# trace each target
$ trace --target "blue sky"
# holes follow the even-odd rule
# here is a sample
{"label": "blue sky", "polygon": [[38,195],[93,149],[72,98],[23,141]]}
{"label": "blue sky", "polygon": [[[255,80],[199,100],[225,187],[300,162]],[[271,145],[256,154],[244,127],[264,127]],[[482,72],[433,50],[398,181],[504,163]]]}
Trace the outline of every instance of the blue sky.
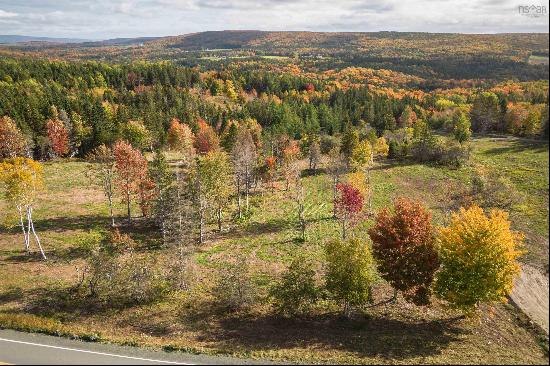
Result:
{"label": "blue sky", "polygon": [[378,31],[382,30],[405,31],[479,33],[516,32],[548,32],[548,14],[538,17],[530,17],[518,14],[518,5],[530,5],[545,6],[549,11],[548,0],[528,0],[524,2],[512,0],[472,0],[468,1],[448,0],[371,0],[175,0],[100,0],[96,1],[74,0],[0,0],[0,34],[15,34],[39,36],[97,39],[126,37],[175,35],[208,30],[243,29],[329,31]]}

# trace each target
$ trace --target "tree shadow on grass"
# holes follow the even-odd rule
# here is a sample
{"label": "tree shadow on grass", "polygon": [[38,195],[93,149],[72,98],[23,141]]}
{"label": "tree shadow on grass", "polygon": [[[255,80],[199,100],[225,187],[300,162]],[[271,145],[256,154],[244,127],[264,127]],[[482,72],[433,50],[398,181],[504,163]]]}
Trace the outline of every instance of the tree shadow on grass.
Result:
{"label": "tree shadow on grass", "polygon": [[511,146],[495,147],[487,150],[482,153],[485,155],[496,155],[505,154],[518,153],[526,151],[530,151],[536,153],[541,153],[548,152],[549,146],[548,141],[529,140],[525,140],[518,139],[509,142]]}
{"label": "tree shadow on grass", "polygon": [[325,168],[309,169],[309,168],[301,171],[300,175],[302,178],[314,176],[318,176],[325,175],[327,174],[327,170]]}
{"label": "tree shadow on grass", "polygon": [[[45,218],[34,219],[34,225],[38,235],[41,239],[44,232],[48,232],[61,233],[73,231],[83,231],[85,232],[96,229],[103,230],[111,230],[110,221],[109,217],[98,215],[82,215],[78,216]],[[162,243],[161,236],[154,224],[151,220],[140,218],[136,218],[129,226],[122,217],[116,220],[117,225],[116,228],[122,233],[128,234],[140,244],[136,249],[143,251],[162,248]],[[63,248],[53,248],[49,247],[47,242],[43,242],[44,248],[48,257],[53,260],[71,260],[85,257],[88,252],[73,245]],[[21,263],[41,260],[38,254],[33,252],[28,254],[22,252],[3,258],[4,261]],[[20,227],[7,228],[0,226],[0,234],[6,234],[21,235],[21,242],[23,237]]]}
{"label": "tree shadow on grass", "polygon": [[[70,230],[87,230],[99,227],[106,227],[109,223],[109,218],[98,215],[82,215],[78,216],[45,218],[37,218],[33,219],[34,226],[39,236],[42,231],[49,231],[58,233]],[[8,228],[0,226],[0,234],[21,234],[22,238],[21,226],[16,226]]]}
{"label": "tree shadow on grass", "polygon": [[2,292],[0,292],[0,305],[4,305],[9,302],[21,300],[24,296],[24,291],[20,288],[10,288]]}
{"label": "tree shadow on grass", "polygon": [[62,232],[70,230],[88,230],[96,228],[101,228],[108,227],[109,223],[109,218],[101,215],[80,215],[78,216],[46,218],[41,218],[33,220],[37,232],[43,231]]}
{"label": "tree shadow on grass", "polygon": [[429,163],[422,163],[414,161],[411,159],[386,159],[378,161],[378,164],[371,168],[372,171],[379,171],[386,170],[398,167],[404,167],[418,165],[429,165]]}
{"label": "tree shadow on grass", "polygon": [[158,249],[163,249],[163,243],[162,236],[159,229],[152,220],[145,218],[135,218],[130,225],[126,223],[117,226],[117,229],[124,234],[128,234],[131,238],[139,243],[139,245],[136,249],[143,251]]}
{"label": "tree shadow on grass", "polygon": [[257,236],[269,234],[273,234],[291,228],[295,224],[291,221],[285,218],[276,218],[278,219],[273,219],[267,222],[253,222],[243,226],[241,230],[236,231],[233,236],[236,237],[244,237]]}
{"label": "tree shadow on grass", "polygon": [[39,252],[35,251],[28,253],[23,250],[20,253],[4,256],[0,262],[0,266],[8,264],[21,263],[39,263],[44,261]]}
{"label": "tree shadow on grass", "polygon": [[388,360],[405,360],[417,357],[427,357],[439,354],[452,342],[457,341],[464,332],[457,324],[458,319],[412,322],[380,317],[367,318],[354,320],[344,320],[332,314],[301,320],[288,320],[273,316],[253,317],[246,318],[238,317],[225,319],[219,322],[220,327],[202,329],[202,338],[220,344],[227,348],[265,351],[286,348],[316,348],[337,349],[347,352],[352,352],[361,357],[382,358]]}
{"label": "tree shadow on grass", "polygon": [[110,299],[99,300],[90,294],[85,287],[72,286],[61,286],[43,287],[32,289],[25,291],[23,296],[26,300],[24,311],[35,315],[49,317],[54,316],[63,318],[67,320],[91,316],[98,314],[114,314],[119,311],[141,305],[146,305],[154,303],[157,299],[139,302],[129,299],[126,301],[121,300],[113,301]]}

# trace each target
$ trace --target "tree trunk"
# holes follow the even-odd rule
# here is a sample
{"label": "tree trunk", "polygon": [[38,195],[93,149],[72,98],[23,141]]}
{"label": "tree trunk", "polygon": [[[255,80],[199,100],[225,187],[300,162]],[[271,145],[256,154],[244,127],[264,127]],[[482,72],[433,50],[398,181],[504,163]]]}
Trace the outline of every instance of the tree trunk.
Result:
{"label": "tree trunk", "polygon": [[113,196],[112,177],[110,171],[107,171],[104,176],[104,187],[106,195],[108,199],[109,207],[111,222],[111,227],[115,226],[113,207]]}
{"label": "tree trunk", "polygon": [[346,238],[346,224],[345,220],[342,220],[342,237],[344,241]]}
{"label": "tree trunk", "polygon": [[199,178],[198,183],[198,188],[199,208],[199,243],[202,244],[204,243],[204,206],[202,194],[201,183]]}
{"label": "tree trunk", "polygon": [[129,185],[129,181],[127,180],[126,188],[126,192],[127,210],[127,218],[129,225],[131,222],[131,209],[130,194]]}
{"label": "tree trunk", "polygon": [[242,218],[241,198],[240,183],[240,179],[237,175],[236,183],[237,187],[237,194],[238,212],[238,217],[239,219]]}
{"label": "tree trunk", "polygon": [[108,197],[110,213],[111,223],[111,227],[115,227],[114,215],[113,210],[112,195],[109,195]]}
{"label": "tree trunk", "polygon": [[367,166],[366,170],[367,170],[366,174],[368,193],[368,215],[370,216],[372,213],[372,201],[373,191],[371,181],[371,169],[373,162],[374,164],[374,159],[373,152],[371,152],[371,155],[369,163]]}
{"label": "tree trunk", "polygon": [[32,219],[32,207],[28,207],[27,210],[27,214],[28,220],[34,236],[37,243],[42,256],[45,261],[47,258],[41,245],[39,238],[36,233]]}
{"label": "tree trunk", "polygon": [[24,235],[24,239],[25,249],[28,254],[30,251],[29,237],[29,233],[25,230],[25,226],[24,223],[22,210],[21,206],[18,206],[17,208],[19,212],[20,218],[20,224]]}
{"label": "tree trunk", "polygon": [[338,178],[335,174],[333,177],[333,218],[335,218],[337,217],[336,206],[334,203],[335,203],[337,196],[337,188]]}
{"label": "tree trunk", "polygon": [[303,213],[303,209],[302,209],[300,217],[301,231],[302,241],[306,242],[306,221]]}
{"label": "tree trunk", "polygon": [[348,301],[345,301],[344,304],[343,310],[344,316],[348,319],[350,319],[351,315],[351,308]]}
{"label": "tree trunk", "polygon": [[220,206],[217,211],[217,215],[218,231],[221,232],[222,230],[222,209]]}
{"label": "tree trunk", "polygon": [[250,180],[250,175],[248,166],[246,166],[245,169],[245,201],[246,209],[247,213],[249,209],[249,200]]}
{"label": "tree trunk", "polygon": [[199,214],[199,243],[202,244],[203,244],[204,240],[204,222],[203,211],[201,207]]}

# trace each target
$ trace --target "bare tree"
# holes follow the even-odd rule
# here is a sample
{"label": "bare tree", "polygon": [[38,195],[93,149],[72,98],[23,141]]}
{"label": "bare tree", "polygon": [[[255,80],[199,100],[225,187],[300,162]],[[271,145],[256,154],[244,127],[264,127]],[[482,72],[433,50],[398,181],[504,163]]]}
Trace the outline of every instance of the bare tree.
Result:
{"label": "bare tree", "polygon": [[313,141],[310,146],[309,151],[309,169],[314,171],[314,173],[315,173],[317,169],[317,165],[319,164],[321,157],[320,145],[317,141]]}
{"label": "bare tree", "polygon": [[111,149],[104,145],[101,145],[95,149],[88,155],[87,160],[92,163],[90,173],[91,173],[90,177],[100,184],[108,201],[111,221],[111,226],[114,227],[115,225],[113,210],[113,201],[114,187],[113,183],[115,175],[115,159]]}
{"label": "bare tree", "polygon": [[241,200],[241,195],[242,189],[244,186],[245,200],[245,207],[247,212],[249,209],[249,195],[251,183],[251,177],[256,163],[257,157],[256,147],[252,135],[248,129],[242,128],[239,132],[235,143],[231,153],[231,157],[234,165],[235,179],[237,191],[238,214],[239,218],[242,217]]}
{"label": "bare tree", "polygon": [[[347,168],[347,160],[341,152],[339,147],[334,147],[329,153],[328,171],[331,176],[332,180],[333,196],[333,202],[337,196],[337,185],[340,181],[340,177],[346,172]],[[333,211],[333,216],[336,217],[336,207]]]}
{"label": "bare tree", "polygon": [[296,184],[294,198],[297,204],[298,214],[298,220],[301,236],[301,240],[304,241],[306,240],[306,233],[307,221],[305,215],[306,211],[304,186],[303,186],[301,178],[298,177]]}

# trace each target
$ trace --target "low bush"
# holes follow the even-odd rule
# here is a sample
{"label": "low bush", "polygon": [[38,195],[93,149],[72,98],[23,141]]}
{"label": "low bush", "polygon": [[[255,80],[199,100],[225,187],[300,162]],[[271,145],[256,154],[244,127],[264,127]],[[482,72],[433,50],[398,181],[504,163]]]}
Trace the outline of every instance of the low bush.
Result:
{"label": "low bush", "polygon": [[257,294],[256,287],[251,277],[249,266],[244,258],[240,258],[234,263],[226,263],[219,269],[216,284],[212,290],[212,294],[217,305],[228,310],[233,311],[248,307],[254,303],[257,299]]}
{"label": "low bush", "polygon": [[322,135],[320,141],[320,150],[322,154],[327,155],[328,155],[331,150],[339,146],[339,143],[338,138],[328,135]]}
{"label": "low bush", "polygon": [[511,181],[507,178],[502,176],[497,173],[488,171],[480,167],[476,167],[472,175],[470,197],[473,202],[475,202],[484,208],[490,208],[509,209],[521,199],[518,192]]}
{"label": "low bush", "polygon": [[316,284],[315,277],[316,272],[313,261],[305,256],[299,254],[292,262],[279,281],[270,289],[270,295],[274,309],[278,313],[293,316],[307,313],[315,303],[319,297],[319,289]]}
{"label": "low bush", "polygon": [[466,164],[469,160],[471,148],[469,144],[465,143],[462,144],[453,139],[449,138],[440,139],[434,136],[432,138],[415,140],[412,145],[411,150],[412,157],[415,161],[423,163],[433,163],[458,168]]}
{"label": "low bush", "polygon": [[79,290],[94,303],[101,306],[120,307],[153,302],[161,298],[169,289],[169,282],[158,266],[150,257],[137,254],[134,249],[135,243],[129,236],[115,231],[107,242],[103,243],[91,253],[84,271]]}

